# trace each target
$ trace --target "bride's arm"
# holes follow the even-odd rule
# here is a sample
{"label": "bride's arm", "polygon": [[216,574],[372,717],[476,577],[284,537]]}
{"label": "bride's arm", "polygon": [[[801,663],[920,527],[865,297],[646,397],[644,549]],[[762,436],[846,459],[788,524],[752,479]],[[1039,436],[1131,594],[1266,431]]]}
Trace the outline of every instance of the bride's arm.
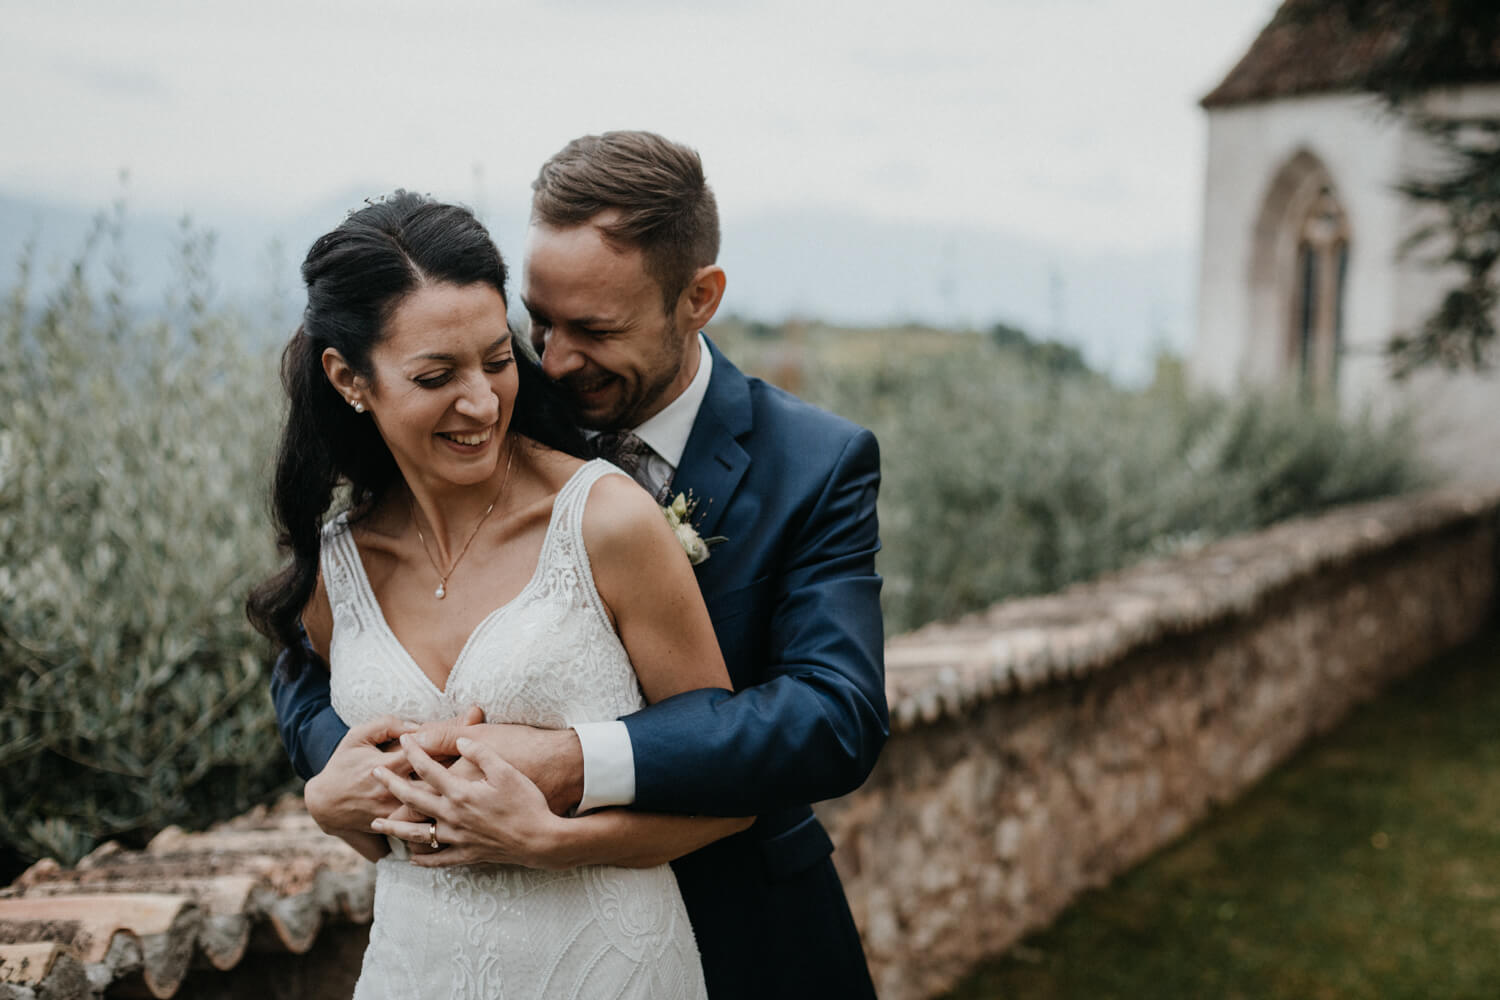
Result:
{"label": "bride's arm", "polygon": [[[554,817],[538,789],[490,748],[466,739],[465,759],[482,769],[486,780],[469,783],[430,764],[419,746],[408,745],[407,759],[430,790],[382,773],[388,789],[416,812],[438,819],[438,840],[450,847],[413,861],[430,865],[502,862],[549,868],[567,868],[585,864],[648,866],[666,862],[748,827],[754,819],[681,816],[605,809],[577,818]],[[703,688],[730,689],[730,681],[691,565],[656,504],[625,477],[608,476],[595,483],[585,510],[583,530],[595,583],[631,660],[647,702],[652,703],[685,691]],[[382,819],[373,828],[409,840],[427,840],[428,824],[404,824]]]}
{"label": "bride's arm", "polygon": [[[324,832],[342,839],[368,860],[377,861],[390,850],[386,840],[368,829],[370,815],[387,815],[396,805],[370,774],[373,767],[381,765],[398,768],[405,762],[402,753],[380,750],[380,745],[411,729],[389,716],[348,730],[323,769],[304,784],[304,802],[309,813]],[[310,644],[322,664],[328,664],[333,624],[332,610],[320,572],[316,580],[314,592],[301,618]],[[302,669],[318,669],[318,665],[306,664]]]}
{"label": "bride's arm", "polygon": [[643,490],[624,476],[610,475],[595,484],[584,513],[583,532],[597,588],[632,663],[648,705],[692,689],[733,689],[700,589],[687,556],[659,508]]}

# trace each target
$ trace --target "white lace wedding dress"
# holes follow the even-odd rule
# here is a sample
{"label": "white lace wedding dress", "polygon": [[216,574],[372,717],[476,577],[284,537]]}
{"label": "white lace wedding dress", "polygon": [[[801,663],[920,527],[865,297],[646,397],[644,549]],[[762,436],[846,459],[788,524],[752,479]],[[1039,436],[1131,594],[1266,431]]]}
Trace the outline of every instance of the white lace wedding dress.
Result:
{"label": "white lace wedding dress", "polygon": [[[381,998],[701,998],[706,995],[699,956],[677,884],[668,866],[641,870],[596,865],[558,873],[495,865],[424,870],[392,855],[378,862],[373,925],[355,998]],[[583,466],[558,493],[534,576],[512,601],[491,613],[475,628],[450,672],[445,690],[438,689],[397,641],[374,597],[351,535],[340,516],[324,530],[322,569],[335,620],[330,649],[332,705],[351,727],[386,713],[417,722],[452,717],[469,704],[481,705],[487,719],[556,728],[583,721],[611,720],[642,707],[643,699],[628,656],[609,624],[592,576],[580,526],[589,490],[600,477],[619,470],[598,459]]]}

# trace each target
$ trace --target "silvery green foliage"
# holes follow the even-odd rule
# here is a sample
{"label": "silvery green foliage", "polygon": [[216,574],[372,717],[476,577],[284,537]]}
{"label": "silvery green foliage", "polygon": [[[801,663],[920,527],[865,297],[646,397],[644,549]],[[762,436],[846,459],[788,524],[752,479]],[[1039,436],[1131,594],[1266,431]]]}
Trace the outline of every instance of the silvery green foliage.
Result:
{"label": "silvery green foliage", "polygon": [[147,835],[170,823],[198,825],[236,813],[285,783],[290,774],[275,734],[266,688],[268,652],[246,623],[241,606],[251,582],[267,573],[275,557],[264,511],[270,438],[281,405],[268,352],[247,350],[244,325],[209,306],[205,240],[184,226],[182,256],[205,266],[186,269],[182,295],[159,316],[140,318],[127,306],[128,262],[110,254],[103,295],[90,288],[95,256],[117,246],[118,216],[103,220],[91,245],[45,300],[32,302],[30,262],[24,258],[0,320],[0,811],[0,841],[23,856],[53,855],[68,863],[106,837]]}
{"label": "silvery green foliage", "polygon": [[[270,796],[290,780],[266,691],[269,652],[244,621],[243,596],[276,562],[264,513],[271,442],[283,404],[269,355],[249,348],[247,325],[211,305],[207,240],[184,230],[181,293],[159,316],[139,318],[127,307],[128,266],[114,254],[102,295],[91,289],[87,253],[52,295],[34,303],[26,259],[0,314],[0,847],[73,861],[108,836],[147,836],[169,823],[201,826]],[[889,633],[1019,594],[1046,591],[1138,559],[1339,502],[1395,492],[1417,481],[1403,429],[1341,424],[1332,414],[1277,398],[1231,403],[1186,395],[1170,379],[1148,393],[1124,392],[1100,378],[978,340],[966,347],[897,356],[873,343],[855,364],[806,370],[798,389],[815,401],[875,429],[881,441],[884,477],[880,507]],[[753,337],[728,350],[753,363]],[[103,248],[117,219],[101,226]]]}
{"label": "silvery green foliage", "polygon": [[940,354],[885,355],[872,367],[826,370],[808,386],[814,400],[875,430],[881,445],[883,479],[879,507],[883,548],[880,556],[888,634],[978,609],[1013,595],[1047,592],[1130,563],[1337,504],[1396,493],[1420,483],[1410,431],[1402,422],[1380,426],[1368,420],[1343,422],[1331,408],[1309,405],[1289,396],[1250,397],[1234,402],[1186,393],[1171,363],[1158,366],[1165,376],[1150,391],[1125,391],[1094,375],[1063,372],[976,338],[969,347]]}

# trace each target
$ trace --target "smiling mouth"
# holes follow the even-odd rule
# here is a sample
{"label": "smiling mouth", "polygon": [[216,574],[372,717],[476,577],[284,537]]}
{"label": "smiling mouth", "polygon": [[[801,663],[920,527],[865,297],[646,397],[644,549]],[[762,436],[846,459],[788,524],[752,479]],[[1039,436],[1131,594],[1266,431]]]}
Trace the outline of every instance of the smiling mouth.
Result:
{"label": "smiling mouth", "polygon": [[570,380],[564,383],[567,390],[575,395],[594,395],[608,387],[616,381],[616,376],[607,375],[601,377]]}
{"label": "smiling mouth", "polygon": [[461,445],[474,446],[485,444],[493,435],[495,429],[493,425],[481,431],[468,433],[444,432],[437,432],[437,436],[447,439]]}

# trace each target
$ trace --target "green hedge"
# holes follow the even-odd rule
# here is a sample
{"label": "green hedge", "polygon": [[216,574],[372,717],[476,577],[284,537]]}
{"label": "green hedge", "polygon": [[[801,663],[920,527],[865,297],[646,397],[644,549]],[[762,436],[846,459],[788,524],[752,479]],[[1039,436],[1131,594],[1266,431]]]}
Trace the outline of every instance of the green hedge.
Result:
{"label": "green hedge", "polygon": [[1125,392],[1098,376],[1058,374],[1041,355],[1029,360],[982,343],[952,354],[909,358],[890,354],[873,368],[831,371],[813,383],[809,394],[874,430],[881,442],[884,477],[881,505],[886,624],[891,633],[984,607],[1013,595],[1051,591],[1136,561],[1330,506],[1400,492],[1421,482],[1409,429],[1400,423],[1378,426],[1370,420],[1342,421],[1330,407],[1305,405],[1289,395],[1252,396],[1235,401],[1187,393],[1166,364],[1163,377],[1147,392]]}
{"label": "green hedge", "polygon": [[0,841],[24,857],[52,855],[71,862],[104,837],[143,837],[170,823],[201,824],[242,810],[290,783],[266,694],[266,650],[243,619],[242,604],[251,581],[269,571],[273,554],[264,501],[269,441],[280,405],[270,356],[246,351],[243,325],[206,307],[208,286],[190,273],[184,296],[159,318],[139,319],[126,307],[125,280],[116,260],[117,277],[102,295],[93,294],[82,262],[46,301],[31,302],[26,262],[0,319]]}
{"label": "green hedge", "polygon": [[[268,656],[240,611],[245,593],[275,562],[264,508],[270,447],[282,406],[274,372],[268,332],[211,306],[203,246],[187,234],[181,300],[145,319],[127,309],[128,276],[115,258],[102,294],[84,262],[44,301],[32,301],[25,261],[0,320],[0,837],[15,861],[49,854],[71,863],[105,837],[139,840],[170,822],[197,827],[238,812],[291,784],[266,691]],[[1150,392],[1125,392],[1044,350],[1016,350],[1016,343],[935,333],[841,332],[820,349],[786,336],[738,336],[730,324],[720,331],[732,354],[794,377],[800,392],[875,429],[882,443],[885,477],[880,503],[888,630],[893,633],[1015,594],[1048,590],[1140,558],[1319,507],[1400,490],[1415,482],[1408,441],[1399,427],[1343,426],[1331,414],[1278,399],[1232,403],[1190,396],[1169,379]]]}
{"label": "green hedge", "polygon": [[731,358],[876,431],[882,453],[880,570],[888,635],[981,608],[1014,595],[1048,592],[1129,564],[1337,504],[1394,494],[1424,482],[1409,423],[1341,419],[1330,405],[1304,403],[1293,391],[1230,400],[1188,391],[1179,360],[1160,357],[1151,387],[1129,392],[1084,368],[1075,350],[1000,325],[988,334],[957,334],[918,327],[852,331],[819,324],[791,323],[776,329],[728,320],[712,332]]}

